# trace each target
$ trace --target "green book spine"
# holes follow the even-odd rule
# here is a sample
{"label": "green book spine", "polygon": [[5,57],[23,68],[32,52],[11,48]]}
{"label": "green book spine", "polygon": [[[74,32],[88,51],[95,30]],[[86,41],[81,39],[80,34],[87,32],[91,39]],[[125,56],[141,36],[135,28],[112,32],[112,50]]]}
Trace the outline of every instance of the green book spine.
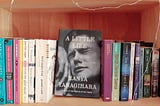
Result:
{"label": "green book spine", "polygon": [[151,90],[150,91],[151,83],[151,62],[152,58],[151,60],[152,56],[151,58],[152,54],[152,48],[144,48],[144,79],[143,86],[144,84],[143,93],[143,97],[150,97],[150,92]]}
{"label": "green book spine", "polygon": [[113,62],[112,60],[113,64],[112,62],[113,67],[112,72],[112,100],[115,101],[119,101],[119,92],[120,88],[119,90],[120,84],[120,64],[121,50],[121,43],[113,43],[113,56],[112,54],[113,58]]}

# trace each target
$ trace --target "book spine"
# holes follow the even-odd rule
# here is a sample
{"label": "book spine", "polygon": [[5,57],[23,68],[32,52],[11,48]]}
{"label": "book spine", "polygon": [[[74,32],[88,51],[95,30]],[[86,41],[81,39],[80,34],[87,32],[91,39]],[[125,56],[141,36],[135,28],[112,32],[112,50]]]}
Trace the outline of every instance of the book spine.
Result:
{"label": "book spine", "polygon": [[19,47],[20,49],[19,45],[20,47],[19,40],[15,39],[14,42],[14,104],[20,104],[20,78],[19,63]]}
{"label": "book spine", "polygon": [[140,47],[140,65],[139,78],[139,98],[142,98],[143,96],[143,78],[144,64],[144,48]]}
{"label": "book spine", "polygon": [[47,92],[46,89],[47,91],[47,86],[48,86],[46,81],[45,80],[47,70],[46,70],[47,68],[46,67],[48,63],[47,64],[46,57],[46,53],[47,41],[45,40],[36,40],[36,54],[37,52],[36,57],[36,95],[35,102],[38,103],[42,103],[44,102],[46,98],[45,93]]}
{"label": "book spine", "polygon": [[151,79],[152,77],[151,84],[151,91],[152,97],[157,97],[158,95],[158,84],[159,70],[159,50],[155,49],[153,50],[152,61],[152,75]]}
{"label": "book spine", "polygon": [[120,87],[121,85],[120,90],[120,101],[128,101],[129,87],[129,82],[130,68],[130,59],[131,45],[130,43],[123,43],[122,54],[121,71],[120,75],[121,73],[120,77],[121,75]]}
{"label": "book spine", "polygon": [[23,82],[22,84],[23,78],[23,40],[19,40],[20,44],[20,50],[19,48],[20,52],[19,50],[20,54],[19,58],[20,66],[19,64],[20,74],[20,105],[22,103],[23,99],[23,94],[22,96],[23,92],[22,94],[23,90],[23,84],[22,86]]}
{"label": "book spine", "polygon": [[35,80],[34,82],[35,78],[35,40],[29,40],[29,77],[28,75],[29,81],[29,86],[28,99],[29,99],[28,102],[30,103],[34,103],[35,97],[35,88],[34,90],[35,84]]}
{"label": "book spine", "polygon": [[133,88],[133,84],[134,70],[134,66],[135,52],[135,43],[131,43],[131,48],[130,61],[130,69],[129,82],[129,100],[132,100]]}
{"label": "book spine", "polygon": [[151,60],[152,56],[152,49],[150,48],[144,48],[144,79],[143,86],[144,86],[143,93],[143,97],[150,97],[150,95],[151,89],[150,91],[151,83],[151,62],[152,58]]}
{"label": "book spine", "polygon": [[13,86],[14,88],[13,75],[13,61],[12,63],[13,57],[13,41],[11,40],[5,39],[5,45],[6,59],[6,103],[9,104],[13,104],[14,102],[14,93],[13,90],[14,92]]}
{"label": "book spine", "polygon": [[133,100],[137,100],[138,99],[139,91],[139,79],[140,65],[140,44],[136,44],[135,57],[135,62],[134,66],[135,64],[134,75],[134,80],[133,83],[134,81],[133,85],[134,83],[133,87],[134,85],[133,90],[134,88],[133,93]]}
{"label": "book spine", "polygon": [[111,101],[112,97],[112,45],[113,41],[105,40],[103,41],[103,45],[101,45],[105,47],[103,47],[104,51],[104,53],[103,51],[104,55],[103,70],[102,69],[103,73],[103,82],[104,86],[102,87],[104,87],[103,90],[104,90],[103,93],[104,93],[103,96],[103,100],[106,101]]}
{"label": "book spine", "polygon": [[120,62],[121,58],[121,43],[113,43],[113,54],[112,69],[112,100],[115,101],[119,101],[119,92],[120,88],[119,90],[120,84],[120,68],[121,60]]}
{"label": "book spine", "polygon": [[23,103],[28,103],[28,89],[29,91],[28,86],[28,40],[23,40],[23,83],[22,81],[23,85]]}
{"label": "book spine", "polygon": [[[158,74],[159,78],[158,78],[158,97],[160,97],[160,69],[159,69],[159,75]],[[157,50],[159,51],[159,56],[160,56],[160,49]],[[160,66],[160,59],[159,59],[159,66]],[[159,67],[160,68],[160,67]]]}
{"label": "book spine", "polygon": [[4,43],[4,39],[2,38],[0,38],[0,104],[5,104],[6,102],[6,89],[5,85],[6,87],[6,83],[5,80],[6,82],[5,73],[5,54]]}
{"label": "book spine", "polygon": [[46,97],[47,97],[45,101],[46,103],[49,102],[50,98],[51,99],[53,95],[53,88],[54,74],[55,67],[56,53],[56,40],[48,40],[48,44],[46,53],[48,54],[46,54],[47,58],[47,64],[48,62],[47,67],[47,74],[46,72],[47,76],[46,80],[48,87],[47,85],[47,90]]}

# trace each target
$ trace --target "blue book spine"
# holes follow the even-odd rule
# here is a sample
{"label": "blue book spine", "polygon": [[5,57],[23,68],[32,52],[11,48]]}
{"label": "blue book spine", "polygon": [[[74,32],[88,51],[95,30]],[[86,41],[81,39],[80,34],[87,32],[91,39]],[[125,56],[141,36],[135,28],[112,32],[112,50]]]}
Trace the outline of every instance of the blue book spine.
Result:
{"label": "blue book spine", "polygon": [[133,95],[133,100],[137,100],[138,99],[139,91],[139,78],[140,64],[140,44],[136,44],[136,48],[134,49],[136,49],[135,54],[135,62],[134,66],[135,64],[134,73],[134,87],[133,90],[134,88]]}
{"label": "blue book spine", "polygon": [[4,43],[4,39],[2,38],[0,38],[0,104],[6,104],[6,91],[5,76],[5,56]]}
{"label": "blue book spine", "polygon": [[139,98],[142,98],[143,96],[143,71],[144,67],[143,69],[144,65],[144,48],[140,47],[140,65],[139,78]]}
{"label": "blue book spine", "polygon": [[14,102],[14,95],[13,91],[14,93],[14,89],[13,74],[13,40],[11,39],[5,39],[4,45],[5,43],[4,47],[5,45],[5,55],[6,53],[5,59],[6,65],[5,69],[6,73],[6,103],[9,104],[13,104]]}
{"label": "blue book spine", "polygon": [[129,82],[130,68],[130,58],[131,48],[131,44],[129,43],[123,43],[122,50],[122,55],[121,70],[121,74],[120,89],[120,101],[128,101],[129,91]]}

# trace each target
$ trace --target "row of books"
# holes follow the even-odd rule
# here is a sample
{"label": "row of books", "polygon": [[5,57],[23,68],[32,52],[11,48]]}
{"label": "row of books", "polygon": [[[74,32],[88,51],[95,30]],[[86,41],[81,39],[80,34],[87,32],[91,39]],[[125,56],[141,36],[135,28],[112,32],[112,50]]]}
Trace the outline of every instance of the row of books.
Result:
{"label": "row of books", "polygon": [[144,46],[144,42],[141,47],[141,43],[129,42],[115,42],[112,40],[104,40],[102,46],[102,90],[102,96],[104,101],[119,100],[121,101],[136,100],[139,98],[152,96],[153,97],[157,97],[160,92],[158,88],[159,78],[159,49],[154,49],[151,47]]}
{"label": "row of books", "polygon": [[100,31],[90,30],[60,30],[58,41],[54,40],[34,39],[15,39],[17,38],[10,39],[4,38],[0,38],[0,90],[0,104],[4,104],[39,103],[47,103],[51,99],[53,95],[58,96],[66,96],[83,97],[98,98],[102,96],[104,101],[121,100],[119,101],[137,100],[138,98],[154,96],[155,98],[160,92],[160,87],[158,83],[160,83],[159,70],[159,49],[153,49],[152,47],[142,47],[141,44],[149,45],[146,43],[124,42],[117,42],[113,40],[102,40]]}
{"label": "row of books", "polygon": [[155,97],[160,93],[160,89],[158,86],[160,82],[159,71],[159,49],[152,49],[153,43],[147,43],[143,42],[139,43],[135,42],[117,42],[113,40],[101,40],[101,34],[99,31],[83,30],[60,30],[58,41],[56,68],[54,88],[54,96],[71,96],[86,97],[90,97],[94,98],[102,96],[104,101],[121,100],[119,101],[137,100],[138,98],[154,96]]}
{"label": "row of books", "polygon": [[0,90],[0,104],[11,104],[32,103],[46,103],[52,98],[53,92],[54,68],[55,64],[56,52],[56,40],[52,40],[32,39],[16,39],[0,38]]}

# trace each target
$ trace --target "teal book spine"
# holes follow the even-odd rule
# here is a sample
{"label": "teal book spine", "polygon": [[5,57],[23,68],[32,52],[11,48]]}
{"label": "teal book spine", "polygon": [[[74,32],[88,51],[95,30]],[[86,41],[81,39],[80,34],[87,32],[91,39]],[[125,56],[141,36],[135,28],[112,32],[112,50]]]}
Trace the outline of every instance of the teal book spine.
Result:
{"label": "teal book spine", "polygon": [[121,57],[121,43],[113,43],[113,56],[112,54],[113,57],[112,66],[113,64],[112,69],[112,100],[115,101],[119,101],[119,94],[120,88],[119,90],[120,86],[120,71]]}
{"label": "teal book spine", "polygon": [[0,38],[0,104],[6,104],[6,91],[5,76],[5,55],[4,42],[4,38]]}
{"label": "teal book spine", "polygon": [[6,53],[5,59],[6,65],[5,69],[6,73],[6,104],[13,104],[14,102],[14,87],[13,72],[13,40],[11,39],[5,39],[4,45],[5,43],[4,47],[5,45],[5,55]]}

